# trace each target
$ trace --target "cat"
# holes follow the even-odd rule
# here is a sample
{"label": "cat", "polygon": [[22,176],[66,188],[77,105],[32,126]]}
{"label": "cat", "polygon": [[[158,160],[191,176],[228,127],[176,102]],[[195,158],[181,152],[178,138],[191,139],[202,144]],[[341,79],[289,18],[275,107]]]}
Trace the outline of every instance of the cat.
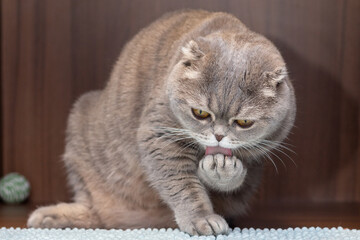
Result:
{"label": "cat", "polygon": [[167,14],[139,32],[124,48],[104,89],[87,93],[77,100],[69,116],[65,151],[63,158],[67,171],[69,184],[74,192],[73,202],[40,207],[31,214],[27,223],[28,227],[53,228],[75,227],[80,228],[131,228],[154,227],[158,228],[177,227],[192,235],[226,234],[230,229],[225,219],[245,213],[249,200],[260,184],[263,167],[263,157],[272,149],[279,147],[293,125],[296,110],[294,89],[287,73],[285,62],[276,47],[262,35],[252,32],[237,18],[227,13],[198,10],[182,10]]}

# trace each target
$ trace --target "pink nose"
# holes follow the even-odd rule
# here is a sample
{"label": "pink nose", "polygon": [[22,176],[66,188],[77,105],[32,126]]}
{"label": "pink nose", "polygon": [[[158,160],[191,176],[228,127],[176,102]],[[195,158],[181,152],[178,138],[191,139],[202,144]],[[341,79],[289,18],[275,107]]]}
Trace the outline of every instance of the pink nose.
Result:
{"label": "pink nose", "polygon": [[215,137],[219,143],[224,137],[224,135],[221,135],[215,134]]}

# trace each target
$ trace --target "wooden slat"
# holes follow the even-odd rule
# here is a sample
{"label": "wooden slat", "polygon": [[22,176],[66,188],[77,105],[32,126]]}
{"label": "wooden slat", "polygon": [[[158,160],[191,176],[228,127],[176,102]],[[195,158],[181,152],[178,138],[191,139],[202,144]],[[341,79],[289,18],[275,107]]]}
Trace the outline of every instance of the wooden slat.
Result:
{"label": "wooden slat", "polygon": [[340,167],[338,182],[337,183],[338,201],[342,201],[344,194],[351,194],[351,198],[358,202],[360,201],[360,142],[359,138],[360,134],[360,93],[360,27],[360,16],[358,12],[360,8],[360,1],[352,0],[347,2],[345,9],[343,36],[343,46],[341,70],[342,78],[342,91],[343,95],[342,99],[341,120],[342,121],[341,128],[341,158],[348,159],[347,163]]}

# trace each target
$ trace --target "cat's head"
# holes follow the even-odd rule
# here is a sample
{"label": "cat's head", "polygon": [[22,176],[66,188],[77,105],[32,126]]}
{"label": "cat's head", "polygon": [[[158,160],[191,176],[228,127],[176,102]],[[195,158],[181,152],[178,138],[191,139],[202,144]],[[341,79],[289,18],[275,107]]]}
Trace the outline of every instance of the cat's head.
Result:
{"label": "cat's head", "polygon": [[[229,148],[233,154],[240,149],[249,149],[257,147],[258,151],[272,148],[270,140],[276,146],[276,141],[282,141],[292,126],[295,114],[294,94],[292,85],[288,78],[285,62],[276,48],[272,43],[261,36],[250,32],[244,35],[217,33],[188,42],[181,50],[181,60],[175,65],[168,80],[167,91],[170,101],[171,110],[183,127],[199,145],[207,149],[211,153],[217,152],[229,155]],[[262,148],[258,147],[262,144]]]}

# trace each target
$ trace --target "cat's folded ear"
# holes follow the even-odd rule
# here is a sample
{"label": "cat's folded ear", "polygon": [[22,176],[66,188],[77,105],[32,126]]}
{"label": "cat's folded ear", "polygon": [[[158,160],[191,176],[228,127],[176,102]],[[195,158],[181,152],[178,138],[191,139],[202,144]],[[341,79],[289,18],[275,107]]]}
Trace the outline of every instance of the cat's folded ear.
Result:
{"label": "cat's folded ear", "polygon": [[288,72],[285,66],[280,66],[282,67],[277,67],[276,69],[272,71],[268,71],[264,73],[265,76],[270,82],[273,86],[277,86],[288,76]]}
{"label": "cat's folded ear", "polygon": [[200,49],[197,43],[193,40],[190,40],[185,46],[181,48],[181,51],[183,55],[183,59],[186,61],[192,61],[201,59],[204,55],[204,54]]}

